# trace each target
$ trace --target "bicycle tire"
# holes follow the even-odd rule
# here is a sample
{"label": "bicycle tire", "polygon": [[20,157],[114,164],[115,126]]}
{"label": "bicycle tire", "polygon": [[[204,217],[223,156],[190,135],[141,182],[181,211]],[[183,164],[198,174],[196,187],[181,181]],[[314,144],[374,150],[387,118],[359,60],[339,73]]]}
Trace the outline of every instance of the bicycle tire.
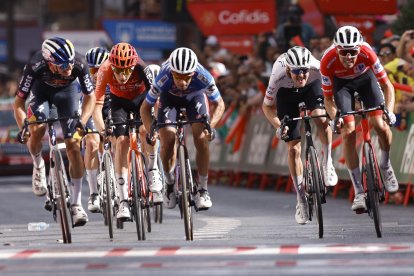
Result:
{"label": "bicycle tire", "polygon": [[308,157],[310,162],[311,178],[312,186],[311,186],[314,208],[316,214],[318,225],[318,232],[319,238],[323,238],[324,227],[323,223],[322,200],[320,186],[321,188],[321,180],[322,182],[321,175],[316,150],[314,147],[310,146],[309,148]]}
{"label": "bicycle tire", "polygon": [[[157,221],[160,225],[162,223],[163,217],[163,204],[161,203],[157,204],[155,204],[154,213],[154,217],[156,223]],[[157,157],[158,169],[159,167],[161,177],[162,185],[163,189],[162,187],[161,193],[163,193],[165,190],[165,181],[164,172],[161,159],[159,155],[159,153],[156,154],[158,155]]]}
{"label": "bicycle tire", "polygon": [[109,153],[105,154],[104,155],[103,161],[104,163],[104,185],[105,183],[104,192],[105,208],[106,209],[105,216],[107,222],[108,230],[109,235],[110,239],[113,239],[113,218],[112,197],[112,182],[113,180],[111,176],[111,159],[109,155]]}
{"label": "bicycle tire", "polygon": [[130,163],[131,169],[131,186],[133,191],[132,196],[132,211],[133,211],[137,234],[138,240],[145,240],[145,232],[142,230],[144,229],[143,224],[143,220],[142,201],[141,201],[138,183],[137,168],[137,157],[134,151],[132,151],[131,154],[131,165]]}
{"label": "bicycle tire", "polygon": [[187,176],[187,172],[189,169],[187,167],[185,149],[183,145],[179,145],[179,150],[178,155],[179,153],[180,169],[180,181],[182,192],[182,197],[181,195],[183,213],[184,225],[185,230],[186,240],[193,240],[193,230],[192,213],[190,201],[190,191],[187,186],[188,182]]}
{"label": "bicycle tire", "polygon": [[53,166],[56,174],[56,185],[57,191],[55,191],[55,195],[58,200],[59,219],[62,231],[63,243],[70,243],[72,242],[70,226],[69,222],[70,214],[66,199],[67,198],[66,191],[67,183],[65,183],[64,169],[62,158],[60,152],[55,150],[53,153],[52,168]]}
{"label": "bicycle tire", "polygon": [[[152,229],[151,228],[151,222],[150,201],[149,181],[148,177],[147,168],[145,161],[145,157],[143,153],[141,153],[140,156],[139,164],[141,164],[142,174],[142,178],[140,179],[141,183],[141,199],[143,199],[142,203],[143,203],[144,222],[146,225],[146,231],[150,233]],[[144,228],[145,230],[145,225]]]}
{"label": "bicycle tire", "polygon": [[364,143],[365,168],[366,174],[366,184],[368,196],[369,214],[372,219],[373,219],[377,237],[380,238],[382,237],[382,226],[380,213],[379,206],[379,199],[378,186],[379,176],[378,176],[374,166],[375,166],[374,155],[373,150],[370,144]]}
{"label": "bicycle tire", "polygon": [[161,204],[156,204],[153,206],[154,216],[154,221],[157,223],[162,224],[163,210],[163,205]]}

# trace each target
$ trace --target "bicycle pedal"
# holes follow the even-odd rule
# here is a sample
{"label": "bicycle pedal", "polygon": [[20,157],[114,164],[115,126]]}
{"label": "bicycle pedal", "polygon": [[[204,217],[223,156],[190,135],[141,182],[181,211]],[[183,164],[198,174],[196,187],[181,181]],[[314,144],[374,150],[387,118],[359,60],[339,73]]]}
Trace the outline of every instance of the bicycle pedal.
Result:
{"label": "bicycle pedal", "polygon": [[355,210],[356,215],[357,214],[361,214],[369,212],[366,210],[367,209],[362,208]]}
{"label": "bicycle pedal", "polygon": [[72,228],[84,226],[87,222],[86,220],[84,221],[80,221],[76,223],[75,222],[72,226]]}
{"label": "bicycle pedal", "polygon": [[197,208],[195,207],[196,212],[201,211],[206,211],[210,208]]}
{"label": "bicycle pedal", "polygon": [[117,219],[121,222],[132,222],[132,219],[130,218],[119,218]]}
{"label": "bicycle pedal", "polygon": [[48,199],[46,202],[45,200],[44,209],[50,212],[52,211],[52,206],[50,201]]}

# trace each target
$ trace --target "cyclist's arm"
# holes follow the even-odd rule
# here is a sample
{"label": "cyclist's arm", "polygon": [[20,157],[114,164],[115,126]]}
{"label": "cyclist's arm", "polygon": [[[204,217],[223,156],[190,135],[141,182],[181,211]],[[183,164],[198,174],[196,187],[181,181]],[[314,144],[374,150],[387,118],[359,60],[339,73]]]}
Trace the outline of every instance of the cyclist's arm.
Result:
{"label": "cyclist's arm", "polygon": [[325,109],[329,116],[332,120],[334,119],[336,115],[337,109],[336,105],[334,101],[334,97],[332,96],[324,96],[324,101]]}
{"label": "cyclist's arm", "polygon": [[267,119],[272,125],[276,129],[280,127],[281,123],[278,117],[277,116],[277,112],[275,107],[274,106],[270,106],[265,103],[262,104],[262,109]]}
{"label": "cyclist's arm", "polygon": [[105,125],[104,123],[102,114],[103,104],[102,102],[96,102],[96,104],[93,112],[92,115],[95,125],[97,128],[99,132],[101,132],[105,129]]}
{"label": "cyclist's arm", "polygon": [[220,96],[217,100],[210,103],[210,112],[211,116],[210,121],[210,126],[213,128],[217,125],[221,118],[223,114],[225,109],[225,105],[223,100]]}
{"label": "cyclist's arm", "polygon": [[81,117],[80,119],[83,125],[87,125],[86,124],[88,120],[91,116],[95,107],[96,102],[96,98],[94,93],[90,93],[92,94],[85,95],[83,96],[82,109]]}
{"label": "cyclist's arm", "polygon": [[25,104],[26,99],[16,96],[15,99],[13,107],[14,112],[14,116],[19,129],[23,129],[22,128],[24,124],[24,121],[26,117]]}
{"label": "cyclist's arm", "polygon": [[151,112],[152,104],[151,106],[145,99],[141,105],[140,112],[141,119],[143,122],[146,132],[149,132],[151,128],[152,121],[152,117]]}

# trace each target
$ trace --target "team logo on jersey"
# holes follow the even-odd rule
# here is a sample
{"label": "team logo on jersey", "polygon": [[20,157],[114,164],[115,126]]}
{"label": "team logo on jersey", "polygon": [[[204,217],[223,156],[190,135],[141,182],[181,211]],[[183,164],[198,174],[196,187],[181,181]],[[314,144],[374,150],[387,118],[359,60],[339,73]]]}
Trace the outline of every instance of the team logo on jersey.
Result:
{"label": "team logo on jersey", "polygon": [[157,85],[160,87],[161,87],[167,82],[168,78],[168,77],[167,75],[163,75],[165,76],[161,76],[163,77],[157,81]]}
{"label": "team logo on jersey", "polygon": [[202,74],[198,74],[197,77],[198,79],[206,85],[209,83],[208,79],[203,75]]}
{"label": "team logo on jersey", "polygon": [[326,86],[331,86],[332,84],[329,77],[325,76],[322,75],[322,84]]}
{"label": "team logo on jersey", "polygon": [[32,65],[32,70],[35,71],[36,71],[37,67],[38,69],[42,63],[41,61],[37,62],[36,63]]}
{"label": "team logo on jersey", "polygon": [[363,63],[359,63],[361,64],[357,64],[354,68],[354,72],[357,73],[363,72],[365,69],[365,64]]}

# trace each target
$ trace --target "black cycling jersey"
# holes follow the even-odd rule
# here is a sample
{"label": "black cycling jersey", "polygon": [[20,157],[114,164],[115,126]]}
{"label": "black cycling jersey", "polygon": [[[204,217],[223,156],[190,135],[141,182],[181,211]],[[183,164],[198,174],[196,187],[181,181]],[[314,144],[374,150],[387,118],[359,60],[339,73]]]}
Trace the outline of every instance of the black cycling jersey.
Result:
{"label": "black cycling jersey", "polygon": [[25,99],[28,97],[35,81],[39,81],[53,88],[64,88],[70,86],[72,82],[78,79],[83,93],[87,95],[91,94],[94,90],[90,76],[88,71],[88,67],[82,55],[78,53],[75,54],[74,64],[71,76],[66,77],[59,74],[56,74],[51,71],[46,60],[42,57],[42,51],[35,52],[35,54],[25,66],[17,94],[18,97]]}

